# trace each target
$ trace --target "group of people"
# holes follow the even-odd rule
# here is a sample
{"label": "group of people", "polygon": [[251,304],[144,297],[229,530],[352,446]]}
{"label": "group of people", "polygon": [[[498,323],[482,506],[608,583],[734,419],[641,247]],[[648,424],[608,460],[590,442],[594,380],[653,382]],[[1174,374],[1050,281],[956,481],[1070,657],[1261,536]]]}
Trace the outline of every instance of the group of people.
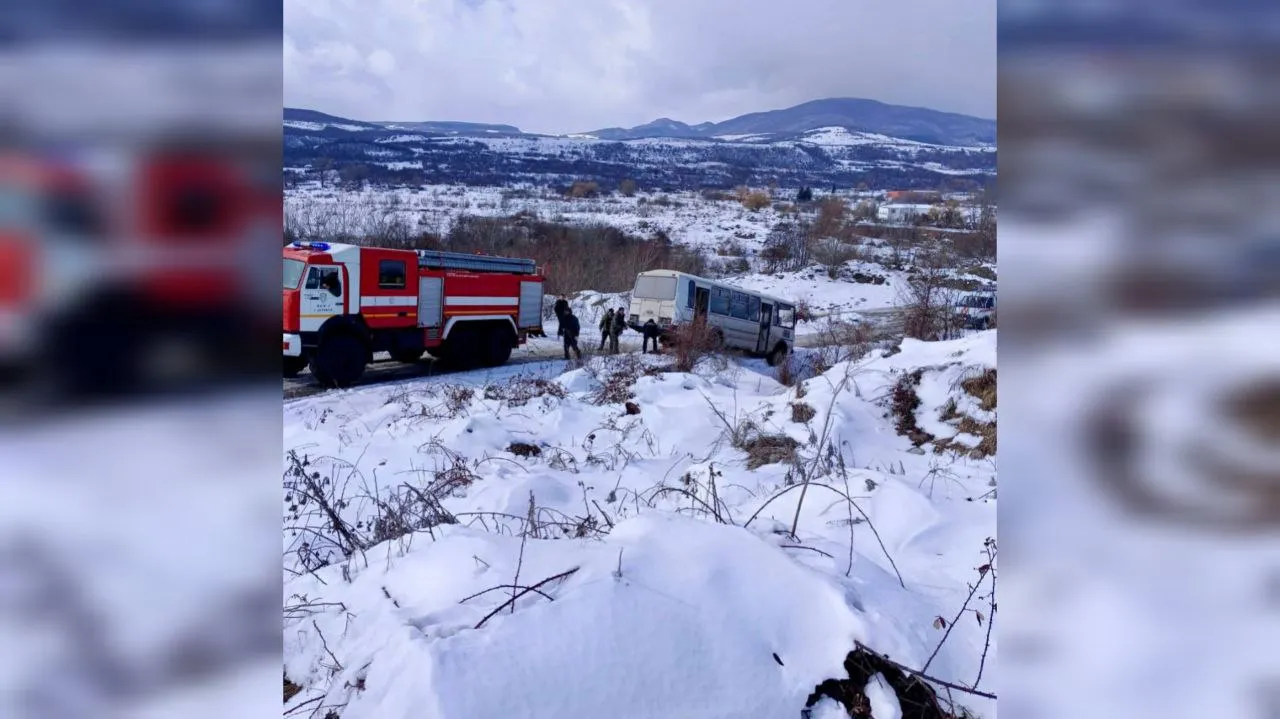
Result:
{"label": "group of people", "polygon": [[[559,324],[558,334],[563,340],[565,359],[570,359],[570,351],[574,352],[578,360],[582,360],[582,353],[578,345],[581,328],[580,322],[564,296],[560,296],[555,303],[553,308]],[[619,338],[627,326],[625,308],[608,309],[599,324],[601,338],[598,351],[604,351],[607,343],[610,354],[617,354],[619,350]],[[655,321],[651,317],[642,327],[641,333],[643,337],[642,352],[649,353],[651,343],[653,354],[658,352],[658,342],[661,332]]]}

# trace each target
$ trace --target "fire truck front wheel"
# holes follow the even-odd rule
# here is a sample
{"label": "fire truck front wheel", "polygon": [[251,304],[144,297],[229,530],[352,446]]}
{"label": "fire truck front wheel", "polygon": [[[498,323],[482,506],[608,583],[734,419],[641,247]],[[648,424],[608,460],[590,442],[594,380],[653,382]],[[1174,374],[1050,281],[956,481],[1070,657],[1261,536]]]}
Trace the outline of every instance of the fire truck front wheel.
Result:
{"label": "fire truck front wheel", "polygon": [[341,331],[325,336],[311,358],[309,364],[312,374],[320,384],[329,386],[346,387],[358,381],[364,373],[368,351],[359,338],[349,332]]}
{"label": "fire truck front wheel", "polygon": [[289,378],[295,377],[308,365],[308,359],[304,356],[283,356],[283,376]]}

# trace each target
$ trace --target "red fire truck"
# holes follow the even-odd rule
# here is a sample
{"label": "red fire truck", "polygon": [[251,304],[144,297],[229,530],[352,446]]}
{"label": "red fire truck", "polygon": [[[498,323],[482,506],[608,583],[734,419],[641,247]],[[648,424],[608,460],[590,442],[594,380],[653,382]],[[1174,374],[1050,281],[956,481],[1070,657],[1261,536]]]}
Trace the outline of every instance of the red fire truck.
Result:
{"label": "red fire truck", "polygon": [[544,273],[533,260],[422,250],[398,250],[333,243],[299,241],[283,247],[283,373],[290,378],[307,366],[320,384],[345,387],[359,380],[375,352],[388,352],[395,361],[414,362],[425,352],[463,368],[490,367],[506,363],[513,348],[525,343],[529,335],[541,335]]}
{"label": "red fire truck", "polygon": [[264,335],[261,287],[269,291],[269,278],[255,277],[251,255],[280,230],[279,175],[254,175],[254,152],[261,156],[261,145],[200,147],[175,141],[169,145],[54,157],[22,152],[0,152],[0,366],[18,373],[37,372],[72,395],[134,391],[155,382],[159,374],[151,367],[158,349],[181,345],[205,356],[200,371],[215,363],[220,369],[263,371],[260,357],[255,365],[245,349],[261,345]]}

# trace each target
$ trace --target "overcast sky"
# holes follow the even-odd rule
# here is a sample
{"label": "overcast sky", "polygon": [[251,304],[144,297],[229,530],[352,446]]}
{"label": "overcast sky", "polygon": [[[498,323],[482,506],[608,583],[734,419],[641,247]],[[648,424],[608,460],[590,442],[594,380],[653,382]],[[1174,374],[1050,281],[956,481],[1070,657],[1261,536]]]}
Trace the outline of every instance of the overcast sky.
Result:
{"label": "overcast sky", "polygon": [[524,0],[284,0],[285,104],[362,120],[452,120],[511,124],[532,132],[562,133],[641,124],[662,116],[694,124],[831,97],[860,97],[994,118],[996,105],[996,0]]}

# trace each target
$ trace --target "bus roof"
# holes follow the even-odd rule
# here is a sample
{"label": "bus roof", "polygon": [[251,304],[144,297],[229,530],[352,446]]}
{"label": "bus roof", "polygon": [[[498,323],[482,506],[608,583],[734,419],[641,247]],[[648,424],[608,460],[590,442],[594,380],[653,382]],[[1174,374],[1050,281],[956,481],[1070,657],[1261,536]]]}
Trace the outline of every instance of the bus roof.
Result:
{"label": "bus roof", "polygon": [[722,282],[680,271],[663,269],[639,272],[637,276],[668,277],[687,277],[706,284],[726,289],[747,293],[772,302],[776,304],[797,305],[796,301],[775,296],[759,291]]}

